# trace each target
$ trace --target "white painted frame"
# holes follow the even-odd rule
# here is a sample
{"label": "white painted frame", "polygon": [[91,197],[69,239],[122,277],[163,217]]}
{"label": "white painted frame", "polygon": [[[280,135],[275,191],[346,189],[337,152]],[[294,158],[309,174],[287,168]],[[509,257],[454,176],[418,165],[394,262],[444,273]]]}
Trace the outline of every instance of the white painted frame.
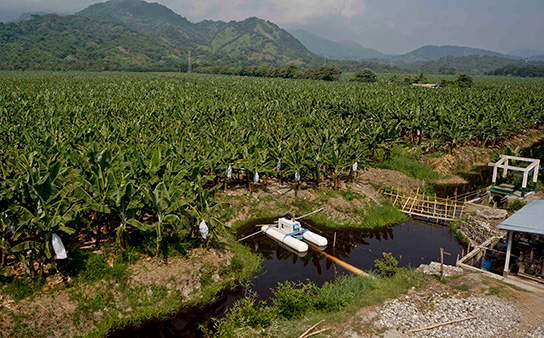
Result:
{"label": "white painted frame", "polygon": [[[512,170],[519,171],[523,172],[522,190],[523,194],[527,186],[528,176],[532,169],[533,173],[533,183],[536,185],[538,179],[538,175],[540,166],[540,159],[535,159],[519,157],[507,155],[500,155],[500,159],[495,163],[488,163],[488,165],[493,167],[492,185],[496,184],[498,169],[501,168],[503,169],[502,177],[506,177],[508,170]],[[509,165],[509,160],[514,160],[527,162],[531,163],[525,168],[523,168]]]}

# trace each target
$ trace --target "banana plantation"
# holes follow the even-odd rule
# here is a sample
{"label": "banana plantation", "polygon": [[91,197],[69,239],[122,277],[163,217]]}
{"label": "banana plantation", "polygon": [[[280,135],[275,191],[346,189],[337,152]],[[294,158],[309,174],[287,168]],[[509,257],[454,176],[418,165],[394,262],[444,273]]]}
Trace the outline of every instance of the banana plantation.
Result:
{"label": "banana plantation", "polygon": [[[425,151],[449,151],[463,145],[489,147],[544,122],[544,82],[518,79],[477,79],[474,87],[429,89],[379,83],[366,84],[343,81],[332,83],[308,80],[262,79],[189,74],[101,74],[4,73],[0,79],[0,208],[2,264],[15,257],[32,274],[40,274],[42,265],[54,257],[51,239],[55,233],[70,247],[92,236],[97,242],[105,233],[116,239],[119,250],[140,245],[142,237],[150,241],[149,254],[158,256],[165,247],[167,235],[198,245],[206,245],[222,231],[225,207],[220,202],[219,191],[237,185],[246,186],[249,192],[274,180],[299,188],[301,183],[337,188],[340,179],[350,179],[356,169],[387,159],[395,144],[420,147]],[[200,233],[199,225],[204,219],[210,234]]]}

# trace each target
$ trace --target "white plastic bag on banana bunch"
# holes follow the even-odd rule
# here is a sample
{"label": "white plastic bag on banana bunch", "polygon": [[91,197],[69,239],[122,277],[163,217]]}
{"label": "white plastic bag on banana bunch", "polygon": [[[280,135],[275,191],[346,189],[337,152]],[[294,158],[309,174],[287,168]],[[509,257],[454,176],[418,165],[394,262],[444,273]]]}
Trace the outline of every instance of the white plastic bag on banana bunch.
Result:
{"label": "white plastic bag on banana bunch", "polygon": [[259,175],[257,171],[254,176],[253,181],[255,184],[259,182]]}
{"label": "white plastic bag on banana bunch", "polygon": [[297,182],[300,181],[301,178],[298,172],[295,172],[295,179]]}
{"label": "white plastic bag on banana bunch", "polygon": [[202,220],[199,225],[199,231],[201,235],[204,240],[206,239],[209,233],[209,230],[205,221],[206,220]]}
{"label": "white plastic bag on banana bunch", "polygon": [[281,169],[281,160],[278,160],[276,167],[276,172],[279,173]]}
{"label": "white plastic bag on banana bunch", "polygon": [[66,259],[67,257],[66,251],[61,239],[60,238],[57,234],[53,233],[52,236],[52,245],[57,259]]}
{"label": "white plastic bag on banana bunch", "polygon": [[358,164],[356,161],[352,166],[352,172],[356,172],[358,168]]}
{"label": "white plastic bag on banana bunch", "polygon": [[232,178],[232,169],[231,165],[229,165],[227,171],[227,178],[230,178],[228,179]]}

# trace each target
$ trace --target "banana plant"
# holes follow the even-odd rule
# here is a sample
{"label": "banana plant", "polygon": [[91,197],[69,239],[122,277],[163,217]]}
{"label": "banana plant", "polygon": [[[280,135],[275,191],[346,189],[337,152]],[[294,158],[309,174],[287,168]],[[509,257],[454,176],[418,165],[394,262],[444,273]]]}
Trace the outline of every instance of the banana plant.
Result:
{"label": "banana plant", "polygon": [[206,247],[212,239],[217,239],[218,233],[226,229],[223,222],[224,215],[217,216],[224,208],[224,204],[216,202],[213,197],[215,193],[220,187],[219,185],[214,186],[210,189],[204,187],[211,180],[207,177],[201,175],[199,169],[195,168],[190,175],[186,190],[191,201],[191,203],[182,211],[189,221],[191,225],[190,233],[193,238],[198,238],[199,230],[198,225],[203,220],[208,224],[210,237],[209,235],[204,241]]}
{"label": "banana plant", "polygon": [[23,252],[30,251],[34,253],[36,261],[39,263],[38,272],[41,277],[43,271],[43,263],[52,257],[51,247],[51,233],[63,233],[72,234],[76,230],[69,226],[72,222],[75,214],[80,206],[79,200],[74,197],[74,193],[81,185],[78,172],[63,165],[61,161],[53,160],[48,163],[31,158],[19,160],[18,166],[23,176],[20,186],[23,197],[23,203],[15,207],[15,230],[11,240],[16,244],[12,246],[11,252],[20,253],[19,258],[26,264]]}
{"label": "banana plant", "polygon": [[162,243],[164,228],[165,224],[171,224],[176,226],[182,223],[178,215],[180,208],[188,203],[183,194],[184,192],[180,186],[178,181],[174,181],[167,185],[164,181],[159,182],[155,187],[147,186],[143,188],[143,202],[148,206],[156,213],[157,219],[157,223],[152,225],[143,223],[133,218],[126,221],[126,223],[131,225],[142,231],[147,231],[154,228],[156,233],[156,249],[155,254],[157,257],[160,253]]}

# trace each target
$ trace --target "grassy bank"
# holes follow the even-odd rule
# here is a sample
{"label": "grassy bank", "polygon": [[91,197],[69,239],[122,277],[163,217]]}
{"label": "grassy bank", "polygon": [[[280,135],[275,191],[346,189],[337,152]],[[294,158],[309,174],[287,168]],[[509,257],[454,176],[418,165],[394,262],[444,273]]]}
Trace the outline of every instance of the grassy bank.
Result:
{"label": "grassy bank", "polygon": [[[44,287],[46,280],[39,283],[30,279],[8,279],[5,274],[3,279],[6,283],[1,290],[2,296],[18,300],[15,307],[3,307],[0,311],[0,332],[15,337],[105,337],[117,330],[132,327],[136,327],[153,320],[166,319],[186,309],[197,308],[214,302],[223,291],[235,288],[254,274],[260,268],[260,258],[235,240],[231,235],[226,235],[220,247],[209,251],[200,250],[186,257],[169,257],[168,264],[155,260],[142,259],[136,262],[125,260],[118,256],[111,261],[111,266],[101,255],[94,253],[73,253],[81,267],[77,272],[65,270],[64,281],[52,287]],[[51,278],[61,278],[58,274]],[[141,279],[147,274],[147,279]]]}
{"label": "grassy bank", "polygon": [[298,196],[290,195],[283,195],[265,192],[252,194],[246,193],[223,196],[223,200],[229,203],[236,212],[232,217],[230,224],[233,228],[239,228],[248,222],[260,219],[273,218],[289,213],[299,216],[306,214],[321,208],[325,208],[325,210],[310,216],[306,219],[322,226],[332,228],[368,228],[381,227],[396,224],[405,219],[405,215],[392,206],[390,202],[378,196],[373,199],[352,189],[348,185],[344,190],[338,191],[330,189],[316,189],[310,188],[299,191]]}
{"label": "grassy bank", "polygon": [[224,318],[215,323],[214,331],[208,330],[206,336],[219,338],[242,337],[297,337],[309,327],[318,322],[323,321],[321,327],[334,326],[352,316],[362,308],[382,303],[387,299],[394,298],[408,291],[411,287],[421,285],[425,280],[422,275],[412,270],[401,269],[392,277],[373,275],[365,277],[353,276],[344,276],[333,282],[326,283],[320,288],[311,282],[303,283],[296,283],[288,282],[278,285],[274,291],[274,296],[268,305],[255,301],[255,294],[250,294],[235,304]]}

